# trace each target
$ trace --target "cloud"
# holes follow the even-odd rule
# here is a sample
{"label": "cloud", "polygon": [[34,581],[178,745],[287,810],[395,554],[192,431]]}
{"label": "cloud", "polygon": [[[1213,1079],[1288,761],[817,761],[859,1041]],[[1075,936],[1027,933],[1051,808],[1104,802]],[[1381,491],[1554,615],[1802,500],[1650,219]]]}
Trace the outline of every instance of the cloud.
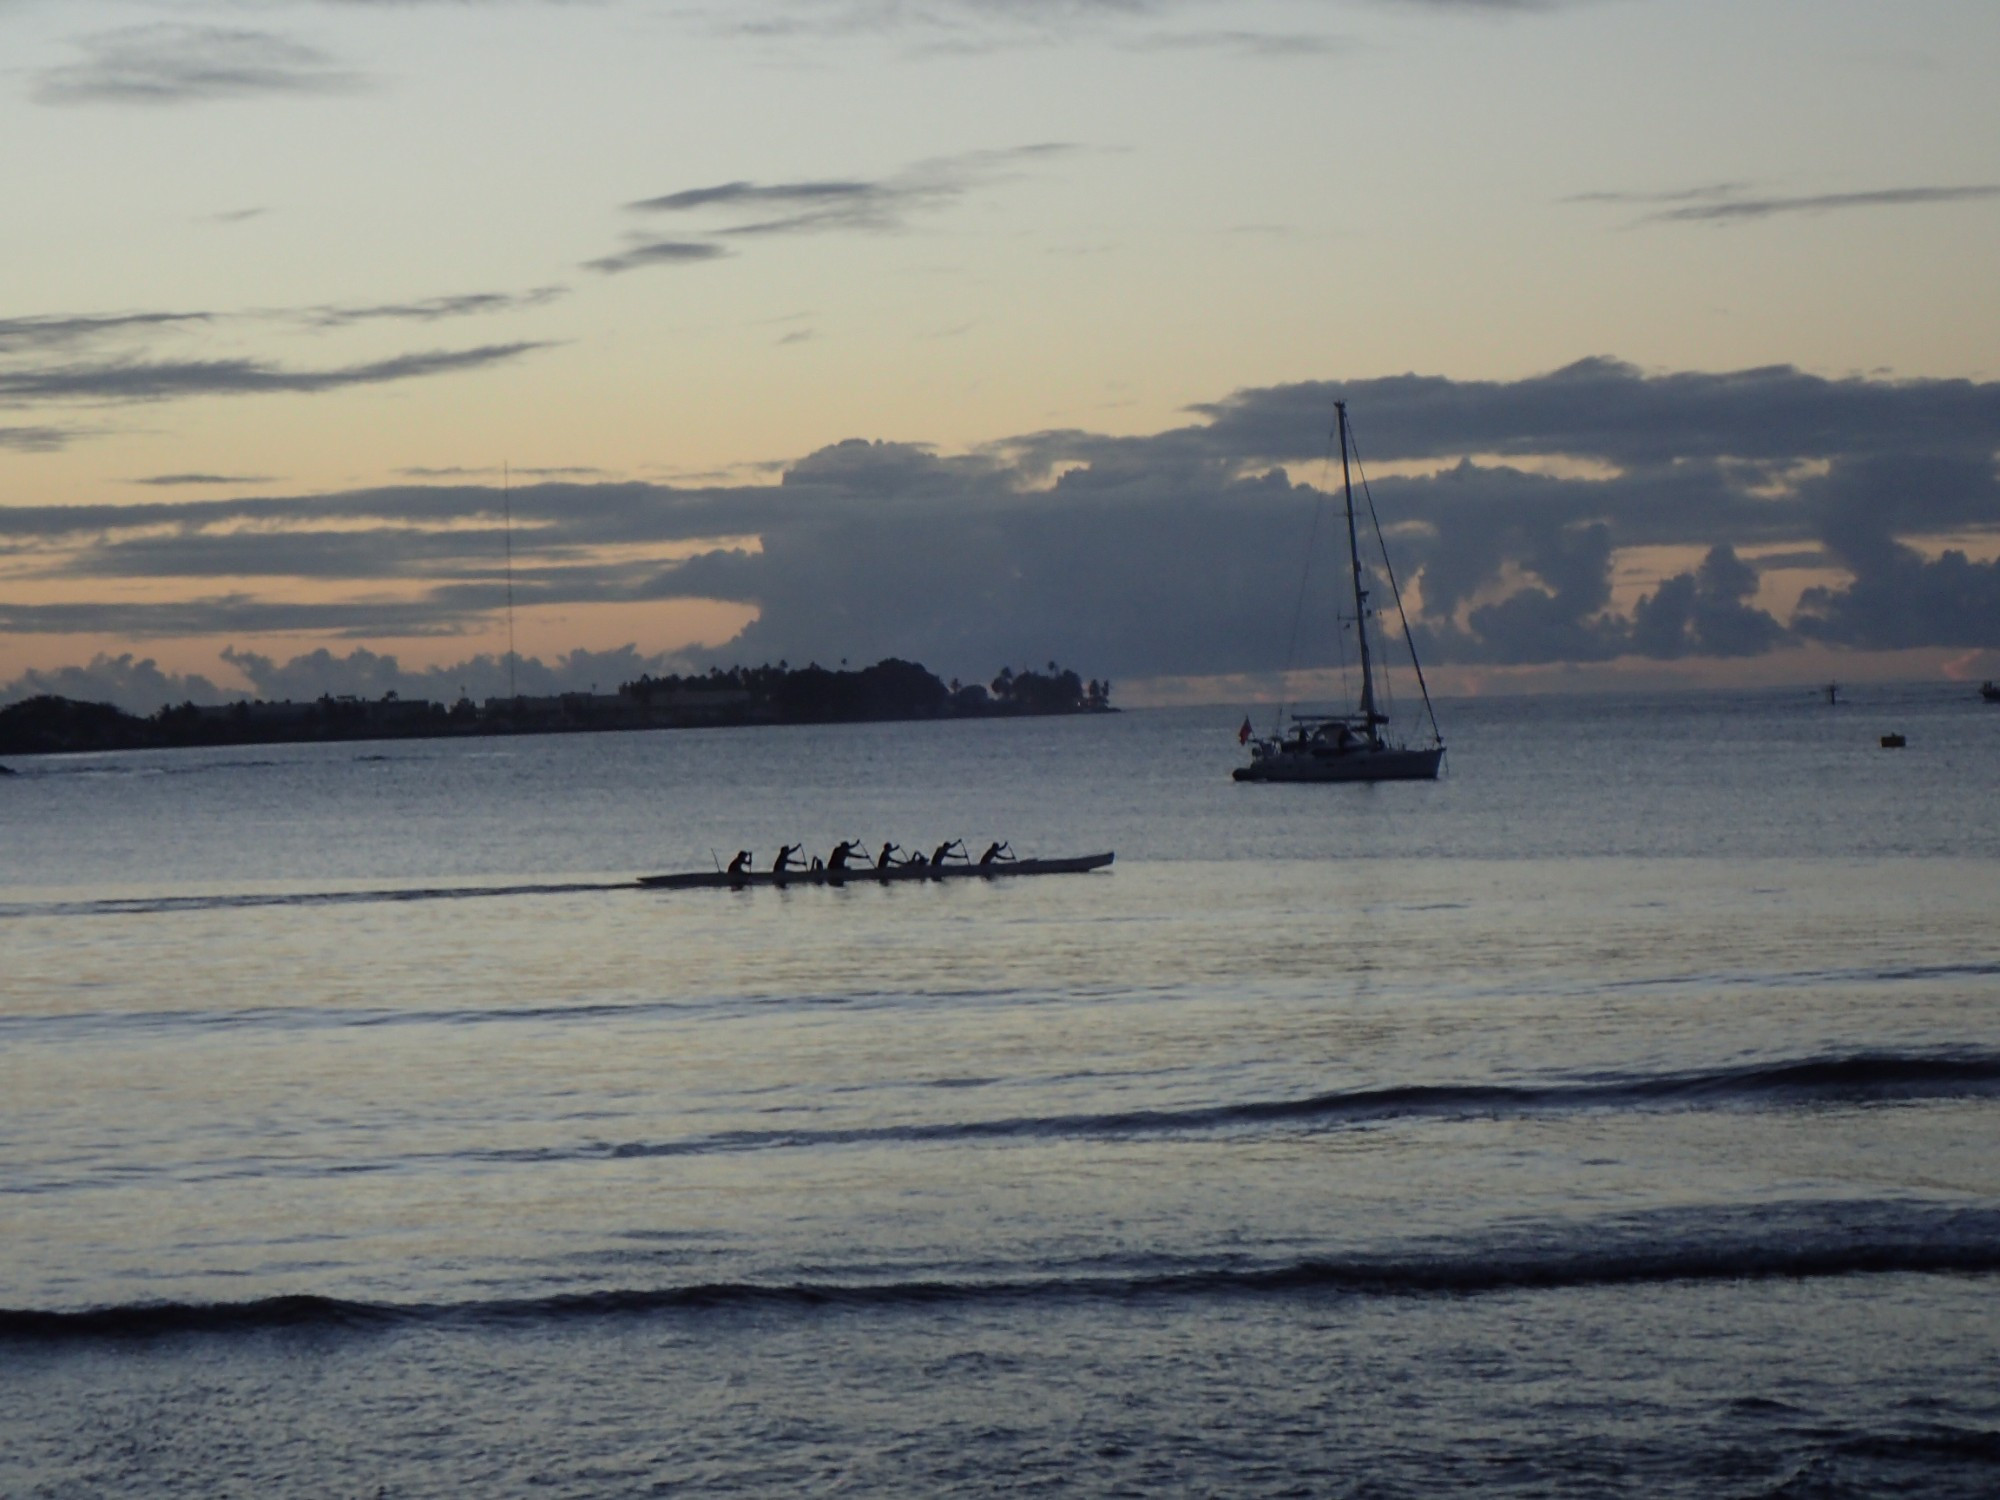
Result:
{"label": "cloud", "polygon": [[[565,288],[551,286],[520,293],[478,293],[447,295],[401,303],[232,312],[159,310],[26,316],[0,319],[0,408],[91,406],[162,402],[204,396],[280,393],[307,394],[450,375],[502,364],[549,345],[538,340],[490,344],[469,349],[419,351],[328,369],[302,368],[263,357],[202,358],[198,350],[216,331],[305,325],[322,330],[375,321],[426,323],[449,318],[502,314],[539,305],[563,295]],[[51,453],[104,434],[100,429],[76,425],[0,425],[0,449]]]}
{"label": "cloud", "polygon": [[739,0],[711,11],[709,25],[723,34],[763,41],[820,40],[879,35],[941,38],[962,50],[993,42],[996,34],[1061,36],[1099,21],[1149,16],[1180,7],[1171,0],[939,0],[926,4],[911,4],[904,0]]}
{"label": "cloud", "polygon": [[[1057,45],[1084,33],[1155,20],[1175,14],[1230,14],[1233,9],[1217,0],[938,0],[922,5],[899,0],[742,0],[710,11],[709,26],[725,34],[760,41],[834,40],[857,36],[915,37],[923,51],[977,53],[1024,45]],[[1582,4],[1588,0],[1376,0],[1377,8],[1502,17],[1552,11]],[[1234,46],[1234,38],[1254,38],[1252,49],[1261,50],[1262,39],[1252,32],[1191,32]]]}
{"label": "cloud", "polygon": [[43,104],[176,104],[276,95],[319,94],[351,90],[362,82],[360,75],[337,65],[329,55],[306,43],[263,31],[164,22],[110,30],[81,40],[82,61],[42,71],[32,93]]}
{"label": "cloud", "polygon": [[1600,192],[1577,195],[1567,201],[1660,206],[1640,218],[1639,223],[1706,223],[1722,225],[1749,222],[1787,215],[1816,214],[1861,209],[1916,207],[2000,199],[2000,184],[1895,187],[1852,192],[1793,195],[1753,194],[1748,184],[1725,183],[1656,194]]}
{"label": "cloud", "polygon": [[0,319],[0,356],[70,348],[109,339],[127,339],[181,326],[211,323],[214,315],[204,312],[184,313],[150,312],[144,313],[62,316],[41,316]]}
{"label": "cloud", "polygon": [[880,185],[863,182],[823,181],[761,186],[747,181],[738,181],[708,187],[683,190],[626,205],[629,209],[641,212],[681,212],[718,205],[729,207],[752,206],[763,210],[775,205],[790,209],[802,207],[814,209],[829,205],[839,209],[857,202],[865,203],[881,192]]}
{"label": "cloud", "polygon": [[1630,627],[1630,649],[1637,654],[1662,660],[1687,656],[1740,657],[1759,655],[1781,643],[1789,633],[1772,615],[1747,603],[1758,587],[1758,574],[1724,543],[1712,547],[1698,570],[1665,580],[1654,594],[1639,599]]}
{"label": "cloud", "polygon": [[978,187],[1015,177],[1023,165],[1076,150],[1065,143],[1042,143],[1014,148],[966,153],[921,162],[892,177],[878,180],[820,180],[765,185],[740,181],[673,192],[626,205],[632,212],[677,214],[721,209],[730,212],[729,220],[711,232],[727,237],[862,231],[880,233],[904,230],[913,214],[948,206]]}
{"label": "cloud", "polygon": [[[501,573],[503,549],[502,527],[497,522],[489,528],[420,529],[407,527],[206,531],[173,531],[118,539],[83,548],[62,565],[48,569],[44,576],[208,580],[262,577],[381,581],[404,578],[435,579],[470,571],[497,583]],[[543,556],[573,555],[576,548],[541,542]],[[521,583],[525,591],[534,572],[523,567]],[[489,607],[491,600],[482,597],[478,607]]]}
{"label": "cloud", "polygon": [[[1611,360],[1590,360],[1523,382],[1455,382],[1414,377],[1249,391],[1207,407],[1215,423],[1191,437],[1264,458],[1303,459],[1310,417],[1343,393],[1363,416],[1362,449],[1371,460],[1449,459],[1453,454],[1556,456],[1593,466],[1607,477],[1558,479],[1491,458],[1376,486],[1420,531],[1405,544],[1426,604],[1425,636],[1434,659],[1500,662],[1577,661],[1620,655],[1749,655],[1790,638],[1789,628],[1751,605],[1733,550],[1746,545],[1820,547],[1825,566],[1854,568],[1857,581],[1813,595],[1820,637],[1851,645],[1963,644],[1969,620],[1964,593],[1910,594],[1895,630],[1880,611],[1865,626],[1848,605],[1894,548],[1885,538],[1983,531],[2000,537],[2000,490],[1994,482],[1995,433],[2000,431],[2000,386],[1960,381],[1827,380],[1788,367],[1650,376]],[[1668,545],[1708,551],[1702,568],[1666,584],[1629,619],[1606,607],[1613,557],[1620,548]],[[1869,526],[1844,538],[1841,523],[1859,513]]]}
{"label": "cloud", "polygon": [[137,658],[129,652],[115,656],[99,652],[87,666],[74,666],[44,671],[30,669],[14,681],[0,685],[0,704],[45,694],[81,701],[114,704],[131,712],[149,714],[168,704],[187,702],[217,703],[244,698],[245,693],[223,689],[201,674],[177,674],[161,669],[153,657]]}
{"label": "cloud", "polygon": [[348,306],[328,305],[298,309],[257,310],[228,313],[210,310],[187,312],[159,311],[103,314],[49,315],[0,319],[0,357],[14,357],[107,344],[141,346],[154,335],[177,332],[202,332],[224,323],[303,323],[314,328],[331,329],[382,321],[429,323],[455,318],[503,314],[544,305],[567,295],[568,287],[552,285],[517,293],[489,292],[443,295],[404,302]]}
{"label": "cloud", "polygon": [[225,648],[221,657],[249,681],[256,696],[268,700],[313,700],[324,694],[377,698],[391,691],[403,698],[449,703],[464,695],[476,700],[519,693],[532,696],[584,690],[614,691],[616,685],[650,673],[673,672],[683,664],[665,654],[644,654],[631,644],[603,651],[576,650],[562,654],[549,664],[534,656],[515,656],[511,673],[505,655],[479,653],[451,664],[405,669],[396,656],[358,647],[342,655],[322,649],[293,656],[284,662],[255,652]]}
{"label": "cloud", "polygon": [[1194,408],[1210,425],[1171,436],[1174,441],[1214,454],[1253,454],[1272,461],[1316,460],[1326,452],[1332,402],[1345,396],[1358,418],[1368,457],[1382,461],[1454,457],[1468,452],[1515,456],[1563,453],[1622,470],[1655,471],[1666,465],[1736,459],[1782,464],[1803,455],[1846,458],[1937,449],[1986,452],[2000,426],[2000,385],[1959,380],[1831,379],[1780,365],[1720,373],[1686,372],[1651,375],[1614,359],[1592,357],[1540,376],[1505,382],[1454,381],[1444,377],[1404,375],[1350,382],[1309,382],[1247,391]]}
{"label": "cloud", "polygon": [[321,604],[259,598],[246,593],[231,593],[159,603],[94,602],[23,605],[0,601],[0,632],[15,634],[86,634],[119,636],[135,640],[230,634],[249,635],[304,632],[360,638],[389,634],[404,636],[454,634],[458,627],[439,621],[439,610],[422,603],[341,602]]}
{"label": "cloud", "polygon": [[548,345],[537,342],[519,342],[452,351],[420,352],[329,370],[287,369],[265,361],[246,359],[88,363],[0,370],[0,406],[54,402],[111,403],[147,402],[201,396],[281,393],[308,394],[450,374],[507,362]]}
{"label": "cloud", "polygon": [[583,267],[606,274],[618,274],[630,270],[668,265],[697,264],[726,257],[730,252],[720,246],[704,242],[682,241],[650,241],[636,244],[623,251],[585,262]]}
{"label": "cloud", "polygon": [[[716,599],[754,608],[757,618],[707,661],[916,658],[950,676],[1056,657],[1117,678],[1267,671],[1336,663],[1342,569],[1325,432],[1334,399],[1350,403],[1363,460],[1361,498],[1380,512],[1428,662],[1524,663],[1752,656],[1801,639],[1857,649],[2000,645],[2000,566],[1979,559],[2000,550],[2000,383],[1821,378],[1792,368],[1652,374],[1603,358],[1522,380],[1479,382],[1410,375],[1244,389],[1197,408],[1188,423],[1138,437],[1067,431],[1025,433],[959,456],[911,443],[850,440],[807,454],[773,483],[722,486],[541,481],[512,489],[514,585],[522,606]],[[66,602],[0,605],[0,631],[215,635],[308,630],[351,639],[488,630],[505,600],[503,498],[488,481],[334,493],[0,509],[0,544],[16,577],[50,581]],[[1762,602],[1760,569],[1816,567],[1799,610],[1781,619]],[[1634,549],[1688,560],[1636,599],[1616,586]],[[1287,656],[1302,553],[1318,537],[1305,603],[1310,638]],[[134,604],[120,579],[183,583],[177,603]],[[311,604],[256,593],[284,576],[315,580]]]}
{"label": "cloud", "polygon": [[943,210],[978,189],[1019,177],[1026,166],[1078,149],[1065,143],[1040,143],[1020,147],[967,153],[920,162],[889,178],[804,180],[766,184],[743,180],[679,189],[624,205],[630,213],[673,216],[697,221],[705,238],[640,241],[628,249],[584,263],[586,267],[609,275],[649,266],[697,263],[730,254],[725,241],[835,233],[893,234],[907,231],[916,215]]}
{"label": "cloud", "polygon": [[1132,38],[1124,44],[1127,50],[1142,52],[1183,52],[1198,51],[1225,52],[1272,60],[1316,58],[1351,49],[1352,43],[1344,38],[1306,32],[1264,32],[1224,29],[1212,29],[1152,33]]}
{"label": "cloud", "polygon": [[427,323],[456,318],[507,313],[544,305],[567,295],[568,288],[554,284],[521,293],[474,293],[438,296],[409,302],[351,306],[329,306],[307,309],[298,315],[307,323],[318,328],[338,328],[374,321],[397,321]]}
{"label": "cloud", "polygon": [[536,696],[586,690],[612,691],[618,683],[684,669],[684,662],[668,654],[645,654],[631,644],[603,651],[573,650],[546,662],[536,656],[516,656],[510,673],[506,656],[487,653],[436,666],[405,668],[396,656],[357,646],[344,654],[321,648],[283,658],[230,646],[220,652],[221,659],[249,684],[248,688],[221,686],[202,673],[179,674],[161,668],[154,658],[99,653],[85,666],[29,671],[0,686],[0,705],[47,693],[87,702],[106,702],[142,715],[185,702],[218,703],[254,698],[266,701],[314,701],[325,695],[379,698],[392,691],[402,698],[451,703],[463,695],[478,700],[518,692]]}
{"label": "cloud", "polygon": [[1737,222],[1786,214],[1817,213],[1858,208],[1902,207],[1985,200],[2000,197],[2000,185],[1975,185],[1956,187],[1918,187],[1787,197],[1766,197],[1691,204],[1651,215],[1652,220],[1666,222]]}
{"label": "cloud", "polygon": [[[542,305],[567,293],[562,286],[546,286],[525,292],[453,294],[399,303],[232,312],[167,310],[28,316],[0,319],[0,406],[154,402],[196,396],[283,391],[309,393],[449,374],[502,362],[547,345],[535,342],[496,344],[466,350],[416,352],[330,370],[301,370],[263,359],[171,357],[162,351],[177,336],[184,342],[227,325],[305,325],[322,331],[377,321],[428,323],[450,318],[502,314]],[[27,451],[54,451],[93,433],[82,428],[0,427],[0,446]]]}
{"label": "cloud", "polygon": [[189,486],[228,486],[270,483],[270,476],[197,473],[173,473],[141,477],[128,481],[134,484],[165,488]]}
{"label": "cloud", "polygon": [[1960,549],[1947,549],[1938,560],[1927,562],[1913,548],[1894,546],[1867,560],[1851,584],[1843,588],[1815,587],[1804,592],[1796,625],[1801,635],[1835,645],[1869,649],[1896,649],[1925,646],[1967,647],[1990,650],[2000,646],[2000,561],[1976,562]]}
{"label": "cloud", "polygon": [[1807,488],[1805,499],[1828,551],[1853,577],[1846,587],[1813,587],[1802,596],[1797,624],[1802,635],[1837,645],[1894,648],[1917,645],[1990,647],[2000,643],[2000,561],[1976,562],[1961,548],[1948,548],[1929,562],[1903,539],[1911,532],[1954,533],[1967,531],[1966,512],[1977,510],[1990,527],[2000,520],[1991,455],[1930,453],[1895,461],[1885,456],[1833,471]]}
{"label": "cloud", "polygon": [[1588,3],[1588,0],[1377,0],[1382,4],[1403,8],[1445,11],[1485,12],[1498,14],[1547,12]]}
{"label": "cloud", "polygon": [[0,426],[0,448],[21,452],[47,453],[59,451],[68,446],[75,434],[69,430],[46,426]]}

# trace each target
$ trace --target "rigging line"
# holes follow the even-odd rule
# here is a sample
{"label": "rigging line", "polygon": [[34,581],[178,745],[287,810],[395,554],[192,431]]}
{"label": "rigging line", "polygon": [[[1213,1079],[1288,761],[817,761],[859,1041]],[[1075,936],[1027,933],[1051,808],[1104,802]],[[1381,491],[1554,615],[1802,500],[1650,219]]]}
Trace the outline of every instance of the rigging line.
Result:
{"label": "rigging line", "polygon": [[[1327,452],[1323,460],[1321,485],[1315,489],[1315,502],[1305,559],[1281,677],[1281,693],[1288,692],[1290,675],[1294,663],[1313,562],[1317,549],[1317,538],[1329,486],[1332,450],[1338,429],[1329,430]],[[1283,721],[1289,702],[1281,700],[1273,733],[1282,733]]]}
{"label": "rigging line", "polygon": [[1351,627],[1348,621],[1340,620],[1334,633],[1340,681],[1340,699],[1343,709],[1348,709],[1354,704],[1356,697],[1353,682],[1352,661],[1348,652],[1347,639]]}
{"label": "rigging line", "polygon": [[1438,728],[1432,703],[1419,658],[1415,650],[1412,630],[1401,597],[1399,584],[1383,538],[1379,518],[1353,436],[1351,421],[1349,427],[1349,443],[1354,455],[1355,468],[1361,473],[1362,486],[1383,564],[1397,609],[1414,674],[1417,680],[1432,730],[1434,743],[1441,744],[1441,732]]}

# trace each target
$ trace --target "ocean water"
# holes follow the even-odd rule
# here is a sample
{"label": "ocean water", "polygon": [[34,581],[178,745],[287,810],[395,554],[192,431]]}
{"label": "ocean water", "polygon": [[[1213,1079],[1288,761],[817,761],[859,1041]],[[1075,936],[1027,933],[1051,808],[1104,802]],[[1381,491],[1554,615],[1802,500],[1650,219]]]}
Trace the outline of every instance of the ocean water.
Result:
{"label": "ocean water", "polygon": [[[322,1496],[751,1494],[1992,1496],[2000,1481],[2000,715],[1959,686],[1864,690],[1838,709],[1798,692],[1448,703],[1446,780],[1388,787],[1236,786],[1235,709],[1154,711],[1086,719],[276,747],[20,760],[0,804],[0,1495]],[[670,893],[634,888],[633,876],[844,839],[1010,841],[1025,855],[1117,851],[1111,872],[1025,881]]]}

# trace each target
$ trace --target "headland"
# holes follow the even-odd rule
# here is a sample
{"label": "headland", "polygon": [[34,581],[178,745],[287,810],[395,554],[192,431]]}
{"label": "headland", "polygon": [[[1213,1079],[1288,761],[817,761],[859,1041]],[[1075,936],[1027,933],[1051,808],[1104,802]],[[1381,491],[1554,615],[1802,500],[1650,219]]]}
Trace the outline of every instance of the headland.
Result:
{"label": "headland", "polygon": [[583,692],[436,702],[388,694],[376,699],[329,695],[306,701],[246,700],[214,705],[179,704],[142,717],[109,705],[43,694],[0,708],[0,754],[22,755],[150,748],[767,725],[1037,716],[1111,711],[1109,681],[1085,680],[1051,662],[1045,672],[1003,670],[988,684],[946,683],[917,663],[891,658],[858,670],[776,666],[718,668],[700,676],[644,676],[609,693]]}

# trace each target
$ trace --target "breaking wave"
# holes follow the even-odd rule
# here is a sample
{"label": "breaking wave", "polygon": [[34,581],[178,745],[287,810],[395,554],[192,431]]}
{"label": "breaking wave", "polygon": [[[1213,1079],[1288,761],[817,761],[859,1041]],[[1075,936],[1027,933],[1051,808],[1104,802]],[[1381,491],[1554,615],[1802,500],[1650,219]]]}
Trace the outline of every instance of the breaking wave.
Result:
{"label": "breaking wave", "polygon": [[1179,1109],[946,1121],[837,1129],[742,1130],[672,1141],[602,1144],[561,1151],[492,1152],[493,1160],[567,1156],[643,1157],[861,1144],[1174,1134],[1276,1125],[1354,1125],[1413,1118],[1458,1119],[1595,1110],[1851,1105],[2000,1095],[2000,1056],[1985,1053],[1923,1054],[1870,1053],[1665,1075],[1624,1075],[1542,1085],[1407,1085],[1337,1092],[1297,1099],[1244,1101]]}
{"label": "breaking wave", "polygon": [[1031,1275],[1014,1278],[875,1281],[719,1282],[448,1303],[364,1302],[312,1295],[285,1295],[232,1303],[158,1302],[67,1311],[0,1309],[0,1341],[50,1343],[297,1331],[367,1332],[426,1327],[504,1328],[635,1317],[693,1315],[732,1310],[894,1309],[911,1307],[1266,1297],[1462,1297],[1662,1284],[1762,1280],[1801,1281],[1867,1275],[1912,1274],[1992,1275],[2000,1272],[2000,1214],[1937,1215],[1902,1232],[1826,1233],[1806,1242],[1767,1243],[1727,1237],[1718,1242],[1637,1248],[1629,1243],[1587,1249],[1512,1249],[1377,1257],[1315,1258],[1253,1266],[1229,1265],[1125,1275]]}

